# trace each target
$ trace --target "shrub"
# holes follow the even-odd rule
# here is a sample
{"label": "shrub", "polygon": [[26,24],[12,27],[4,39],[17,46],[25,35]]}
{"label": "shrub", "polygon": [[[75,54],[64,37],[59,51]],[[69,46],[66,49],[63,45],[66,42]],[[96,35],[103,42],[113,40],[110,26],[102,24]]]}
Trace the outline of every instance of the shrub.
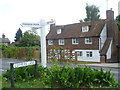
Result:
{"label": "shrub", "polygon": [[[4,45],[3,50],[3,56],[6,58],[10,58],[21,59],[32,60],[33,59],[35,55],[34,55],[36,50],[38,50],[38,47],[21,47],[9,46],[5,47]],[[39,56],[38,60],[40,58]]]}
{"label": "shrub", "polygon": [[[92,69],[86,66],[85,68],[79,67],[74,67],[74,68],[67,66],[60,66],[56,65],[52,66],[52,67],[48,69],[49,68],[43,68],[42,66],[38,66],[37,73],[39,80],[43,82],[47,85],[49,85],[49,86],[54,88],[55,87],[61,88],[59,87],[66,88],[80,88],[81,86],[86,87],[117,87],[119,86],[118,82],[114,79],[114,75],[113,74],[111,75],[110,71],[103,72],[103,69],[100,70],[100,71],[96,69]],[[16,82],[19,81],[25,81],[34,79],[34,66],[27,66],[29,67],[15,68],[14,71],[14,77]],[[9,70],[4,74],[2,75],[9,80],[10,78],[9,79],[10,74]]]}

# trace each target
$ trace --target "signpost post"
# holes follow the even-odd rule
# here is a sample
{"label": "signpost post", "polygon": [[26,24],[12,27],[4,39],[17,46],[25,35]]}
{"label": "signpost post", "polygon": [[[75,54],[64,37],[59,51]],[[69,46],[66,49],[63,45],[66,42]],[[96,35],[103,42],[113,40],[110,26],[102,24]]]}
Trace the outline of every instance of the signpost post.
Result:
{"label": "signpost post", "polygon": [[52,21],[45,22],[45,20],[41,19],[42,20],[38,23],[22,23],[21,26],[26,27],[35,28],[33,29],[37,28],[35,29],[40,29],[41,33],[41,63],[43,67],[46,67],[47,66],[46,55],[46,41],[45,28],[46,25],[55,24],[55,21],[51,20]]}

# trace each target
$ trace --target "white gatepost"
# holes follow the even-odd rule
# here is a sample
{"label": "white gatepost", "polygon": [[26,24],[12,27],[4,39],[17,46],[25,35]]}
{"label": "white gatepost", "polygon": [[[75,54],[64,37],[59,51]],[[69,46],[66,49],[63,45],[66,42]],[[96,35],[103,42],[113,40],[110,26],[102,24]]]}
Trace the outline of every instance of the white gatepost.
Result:
{"label": "white gatepost", "polygon": [[42,20],[38,23],[25,23],[19,24],[23,27],[30,27],[36,29],[40,29],[41,35],[41,63],[43,67],[46,67],[47,66],[46,53],[46,36],[45,27],[46,25],[55,24],[55,21],[51,20],[52,21],[45,22],[45,20],[44,19],[40,19]]}

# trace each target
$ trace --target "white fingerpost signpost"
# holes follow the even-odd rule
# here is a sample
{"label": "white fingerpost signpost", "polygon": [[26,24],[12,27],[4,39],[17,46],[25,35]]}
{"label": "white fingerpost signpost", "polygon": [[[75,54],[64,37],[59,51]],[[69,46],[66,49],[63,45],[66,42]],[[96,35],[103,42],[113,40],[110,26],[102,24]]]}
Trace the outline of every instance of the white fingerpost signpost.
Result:
{"label": "white fingerpost signpost", "polygon": [[40,29],[41,33],[41,63],[43,67],[46,67],[47,66],[46,55],[46,36],[45,27],[46,25],[55,24],[55,21],[53,20],[47,22],[46,23],[44,19],[41,19],[39,23],[22,23],[21,26],[24,27],[28,27],[36,29]]}

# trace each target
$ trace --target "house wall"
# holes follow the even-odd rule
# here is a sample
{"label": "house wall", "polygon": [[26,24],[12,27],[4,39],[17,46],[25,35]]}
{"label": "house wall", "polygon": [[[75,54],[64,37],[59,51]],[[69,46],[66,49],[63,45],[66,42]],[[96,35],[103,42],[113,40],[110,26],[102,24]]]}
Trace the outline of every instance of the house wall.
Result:
{"label": "house wall", "polygon": [[111,52],[112,40],[111,42],[108,49],[106,56],[106,59],[111,59]]}
{"label": "house wall", "polygon": [[[82,52],[82,56],[80,57],[77,56],[77,60],[79,61],[83,61],[96,62],[100,62],[100,57],[99,50],[81,50],[77,49],[79,50],[75,49],[77,50],[73,50],[73,53],[80,51]],[[86,54],[87,51],[91,51],[92,53],[92,57],[87,57]]]}
{"label": "house wall", "polygon": [[[74,44],[76,45],[72,44],[72,38],[70,39],[63,39],[65,40],[65,44],[63,45],[58,45],[58,39],[53,40],[53,44],[55,47],[59,47],[60,46],[64,48],[65,49],[70,49],[68,50],[73,51],[75,49],[81,49],[85,50],[83,49],[87,50],[85,49],[91,50],[89,49],[94,50],[99,50],[99,38],[98,37],[94,37],[93,39],[92,37],[92,44],[85,44],[85,38],[79,38],[79,44]],[[48,44],[48,39],[47,41],[47,48],[50,49],[50,46]]]}
{"label": "house wall", "polygon": [[[99,37],[93,37],[92,40],[92,44],[85,44],[85,38],[79,38],[79,44],[74,44],[76,45],[72,44],[72,38],[68,39],[64,39],[65,41],[64,40],[65,44],[63,45],[58,45],[58,39],[53,40],[53,45],[56,47],[62,47],[64,49],[68,49],[70,51],[72,59],[71,57],[71,60],[75,60],[75,53],[78,51],[82,51],[83,53],[83,57],[79,58],[77,56],[77,60],[79,61],[83,61],[96,62],[100,62],[99,46]],[[87,57],[86,54],[87,51],[92,51],[93,55],[92,57]],[[51,45],[48,45],[48,39],[47,41],[47,48],[48,52],[47,55],[51,55],[49,53],[50,51],[49,50],[51,49]]]}
{"label": "house wall", "polygon": [[102,49],[105,42],[107,38],[107,34],[106,25],[106,23],[100,35],[99,44],[99,50],[101,50]]}

